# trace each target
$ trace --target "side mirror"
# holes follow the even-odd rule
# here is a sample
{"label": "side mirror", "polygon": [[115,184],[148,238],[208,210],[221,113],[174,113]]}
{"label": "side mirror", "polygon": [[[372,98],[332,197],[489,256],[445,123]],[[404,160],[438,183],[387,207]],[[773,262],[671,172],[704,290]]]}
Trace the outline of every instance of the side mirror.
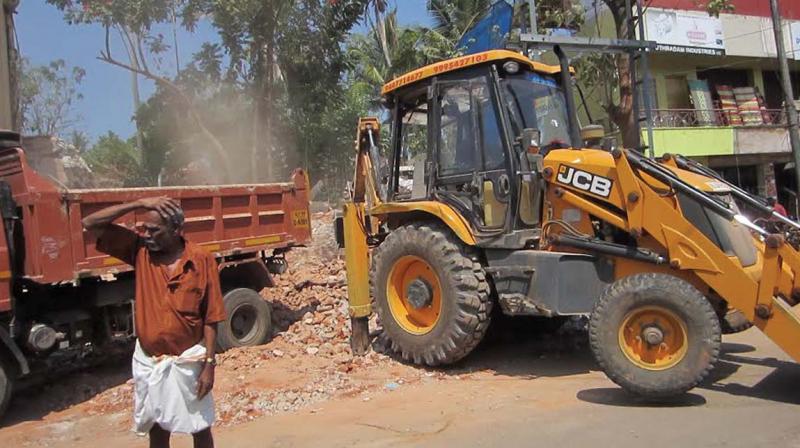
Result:
{"label": "side mirror", "polygon": [[520,145],[522,151],[530,153],[538,153],[540,145],[541,134],[538,129],[529,128],[525,128],[522,132],[518,138]]}
{"label": "side mirror", "polygon": [[588,147],[599,147],[605,135],[605,130],[602,125],[593,124],[589,125],[581,127],[581,139],[584,144]]}

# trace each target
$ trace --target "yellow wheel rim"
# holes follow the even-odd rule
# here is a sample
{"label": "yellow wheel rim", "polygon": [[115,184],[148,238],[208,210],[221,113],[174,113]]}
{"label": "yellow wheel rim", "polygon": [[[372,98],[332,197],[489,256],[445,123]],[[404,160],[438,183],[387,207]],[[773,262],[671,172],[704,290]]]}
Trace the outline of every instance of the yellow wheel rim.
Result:
{"label": "yellow wheel rim", "polygon": [[666,370],[676,365],[685,357],[688,347],[688,335],[685,322],[671,311],[665,308],[657,306],[638,308],[628,313],[623,320],[618,333],[619,345],[622,351],[630,361],[641,368],[653,371]]}
{"label": "yellow wheel rim", "polygon": [[[395,321],[406,331],[411,334],[420,335],[428,333],[437,325],[441,312],[441,286],[439,280],[432,267],[424,260],[416,256],[407,255],[398,259],[390,271],[387,286],[387,297],[390,311]],[[412,289],[412,296],[408,294],[410,285]],[[426,285],[420,290],[419,285]]]}

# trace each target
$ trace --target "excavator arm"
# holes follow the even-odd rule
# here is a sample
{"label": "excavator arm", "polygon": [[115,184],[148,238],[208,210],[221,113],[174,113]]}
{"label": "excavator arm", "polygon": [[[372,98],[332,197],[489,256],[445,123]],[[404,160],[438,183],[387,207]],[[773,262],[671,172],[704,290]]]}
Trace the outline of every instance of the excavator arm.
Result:
{"label": "excavator arm", "polygon": [[347,281],[352,329],[351,336],[351,348],[355,354],[363,355],[369,347],[369,330],[368,319],[372,312],[369,285],[369,268],[370,264],[368,240],[373,233],[371,222],[367,217],[367,210],[381,204],[378,185],[379,173],[372,161],[379,161],[375,142],[379,134],[380,125],[377,118],[368,117],[359,120],[356,142],[356,160],[352,188],[343,207],[343,227]]}
{"label": "excavator arm", "polygon": [[[598,201],[587,200],[586,196],[556,180],[555,172],[561,168],[556,163],[545,161],[545,173],[557,198],[626,232],[637,239],[646,236],[655,240],[660,247],[661,255],[673,270],[682,271],[695,277],[743,314],[794,359],[800,362],[800,320],[791,305],[800,290],[800,253],[787,243],[782,235],[768,233],[731,209],[728,205],[690,184],[669,168],[630,150],[616,150],[612,152],[614,158],[613,188],[620,189],[609,196],[621,198],[621,202],[611,210]],[[682,194],[728,220],[746,226],[749,230],[759,256],[756,265],[745,268],[737,257],[727,254],[682,213],[674,194]],[[571,239],[554,236],[549,241],[568,246]],[[669,188],[671,193],[665,194],[653,185],[654,181]],[[638,266],[644,272],[651,268],[642,263]],[[600,249],[602,240],[593,243]],[[657,257],[651,261],[657,263]]]}
{"label": "excavator arm", "polygon": [[787,239],[791,237],[791,233],[800,231],[800,224],[776,212],[759,198],[731,183],[709,168],[695,161],[680,155],[665,154],[661,160],[662,164],[685,170],[712,178],[726,186],[734,198],[763,216],[785,224],[787,230],[784,235],[768,235],[762,230],[756,230],[755,244],[761,255],[763,263],[761,282],[757,303],[749,309],[739,309],[764,332],[775,333],[777,337],[786,332],[782,327],[791,327],[794,314],[787,309],[787,305],[796,305],[800,296],[800,253],[794,245],[788,244]]}

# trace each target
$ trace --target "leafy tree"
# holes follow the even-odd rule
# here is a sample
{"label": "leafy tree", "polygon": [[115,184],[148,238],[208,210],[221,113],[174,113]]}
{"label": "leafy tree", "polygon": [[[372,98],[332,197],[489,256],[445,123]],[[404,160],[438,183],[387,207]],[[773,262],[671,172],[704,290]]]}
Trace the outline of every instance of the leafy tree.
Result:
{"label": "leafy tree", "polygon": [[[157,69],[161,67],[164,54],[171,48],[162,33],[152,33],[153,24],[170,23],[176,27],[177,11],[185,4],[183,0],[46,0],[63,11],[66,20],[72,24],[100,24],[106,28],[105,51],[101,58],[112,64],[111,42],[115,36],[125,49],[127,64],[131,69],[131,89],[135,110],[141,105],[138,78],[144,72],[152,73],[149,64],[155,64]],[[177,38],[173,27],[173,35],[176,53],[176,65],[180,65],[177,59]],[[137,144],[141,147],[141,136],[137,131]]]}
{"label": "leafy tree", "polygon": [[81,154],[89,149],[90,142],[89,138],[85,132],[77,130],[73,130],[69,135],[67,140],[70,145],[75,148],[76,154]]}
{"label": "leafy tree", "polygon": [[[229,180],[231,168],[224,145],[208,128],[193,107],[193,99],[160,70],[163,56],[170,48],[162,34],[152,32],[154,25],[170,23],[176,26],[178,14],[184,15],[184,25],[191,28],[197,20],[191,17],[195,0],[46,0],[63,11],[65,19],[71,24],[101,24],[105,29],[105,42],[98,59],[129,71],[132,75],[132,86],[134,102],[138,110],[140,103],[138,92],[137,76],[143,76],[155,82],[163,88],[170,89],[183,104],[190,119],[186,124],[204,134],[207,146],[224,176],[225,181]],[[112,51],[112,37],[117,34],[125,50],[127,62],[118,58]],[[141,148],[144,144],[142,133],[137,129],[137,146]]]}
{"label": "leafy tree", "polygon": [[494,2],[494,0],[428,0],[427,4],[427,8],[434,21],[435,27],[440,33],[448,38],[451,42],[456,42],[484,16]]}
{"label": "leafy tree", "polygon": [[342,198],[346,182],[352,179],[355,152],[354,147],[354,140],[358,118],[366,115],[373,87],[366,83],[348,78],[343,81],[343,94],[330,102],[322,114],[318,126],[319,132],[317,136],[320,146],[311,156],[310,164],[313,168],[313,181],[323,181],[322,197],[318,197],[317,200],[325,200],[331,203],[338,203]]}
{"label": "leafy tree", "polygon": [[[315,146],[308,138],[315,133],[311,128],[329,100],[335,98],[340,77],[345,67],[345,60],[342,45],[350,29],[362,16],[368,0],[340,0],[333,2],[322,0],[199,0],[191,2],[191,13],[184,14],[185,22],[193,24],[192,20],[207,15],[220,33],[221,44],[229,60],[223,75],[229,82],[240,83],[252,96],[253,118],[251,158],[252,179],[277,177],[273,160],[286,159],[285,142],[292,142],[301,148],[303,163],[309,162],[309,149]],[[208,66],[221,66],[221,59],[215,57],[206,60],[214,62]]]}
{"label": "leafy tree", "polygon": [[115,134],[109,131],[106,135],[100,137],[95,145],[85,154],[84,158],[94,174],[97,185],[104,187],[124,187],[143,186],[147,184],[141,164],[140,153],[132,140],[125,141]]}
{"label": "leafy tree", "polygon": [[22,62],[22,71],[20,91],[20,98],[23,133],[38,135],[50,135],[54,136],[67,133],[69,129],[77,123],[79,118],[74,105],[84,97],[78,90],[85,75],[85,70],[79,67],[70,67],[61,59],[53,61],[47,65],[33,66],[25,58]]}
{"label": "leafy tree", "polygon": [[[161,36],[151,32],[153,25],[181,19],[181,25],[192,31],[201,18],[208,18],[219,33],[221,44],[205,46],[190,69],[227,82],[227,89],[237,98],[250,97],[248,101],[238,101],[238,105],[249,104],[251,110],[244,114],[249,120],[240,120],[235,124],[249,123],[248,138],[235,140],[246,140],[251,159],[243,165],[249,168],[251,181],[278,178],[269,160],[294,155],[285,142],[303,141],[304,162],[309,160],[308,149],[316,146],[306,138],[318,116],[326,109],[328,100],[336,97],[339,81],[346,62],[342,46],[349,30],[361,17],[369,0],[108,0],[47,0],[65,12],[65,16],[71,23],[100,23],[106,27],[106,45],[100,56],[101,60],[154,80],[164,91],[168,90],[172,113],[181,113],[182,123],[203,136],[204,145],[214,157],[211,163],[231,181],[233,173],[242,174],[230,155],[241,151],[240,145],[232,148],[230,142],[214,132],[215,124],[208,121],[202,105],[211,97],[218,96],[213,85],[203,92],[191,91],[198,85],[189,85],[183,71],[173,80],[150,66],[148,54],[157,60],[169,47]],[[125,62],[111,54],[112,29],[117,29],[129,55],[129,61]],[[140,146],[147,146],[144,135],[140,135]]]}
{"label": "leafy tree", "polygon": [[[172,82],[193,99],[191,114],[184,101],[173,89],[162,87],[139,109],[135,118],[143,134],[142,162],[148,177],[154,183],[179,185],[202,181],[202,183],[223,183],[228,179],[241,181],[250,177],[249,149],[252,145],[252,99],[244,86],[221,78],[219,66],[208,59],[200,60],[196,58],[218,53],[218,49],[208,44],[182,72],[180,77]],[[192,113],[199,116],[209,131],[225,144],[232,171],[223,175],[209,147],[211,144],[193,123]],[[200,178],[198,170],[207,169],[207,176]]]}
{"label": "leafy tree", "polygon": [[371,86],[372,94],[371,107],[379,105],[380,89],[384,84],[398,76],[425,65],[454,56],[456,54],[454,42],[437,31],[421,27],[402,27],[398,25],[396,10],[392,10],[385,15],[377,15],[368,33],[355,35],[348,40],[347,50],[353,76],[358,80]]}

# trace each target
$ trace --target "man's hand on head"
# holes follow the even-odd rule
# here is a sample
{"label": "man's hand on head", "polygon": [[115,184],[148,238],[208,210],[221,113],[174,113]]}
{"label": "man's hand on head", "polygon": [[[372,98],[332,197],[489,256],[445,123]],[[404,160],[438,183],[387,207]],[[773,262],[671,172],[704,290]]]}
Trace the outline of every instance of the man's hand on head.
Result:
{"label": "man's hand on head", "polygon": [[160,216],[166,220],[168,220],[180,211],[180,205],[173,199],[166,197],[151,197],[149,198],[142,198],[137,201],[139,206],[144,209],[156,211]]}

